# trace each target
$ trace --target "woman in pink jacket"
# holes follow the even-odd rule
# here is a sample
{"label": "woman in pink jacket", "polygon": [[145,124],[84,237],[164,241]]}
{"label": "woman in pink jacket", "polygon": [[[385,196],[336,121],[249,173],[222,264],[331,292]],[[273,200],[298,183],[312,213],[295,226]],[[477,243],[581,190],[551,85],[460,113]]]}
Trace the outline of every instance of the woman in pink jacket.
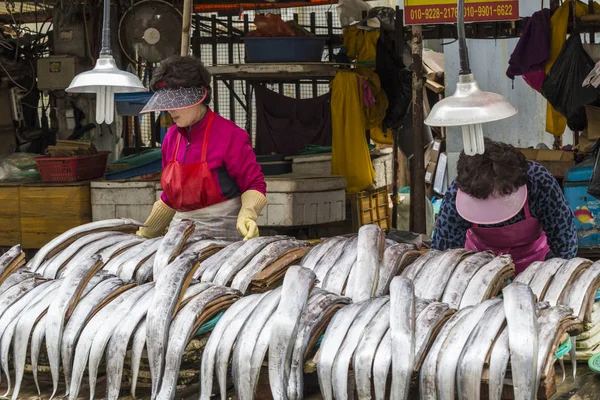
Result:
{"label": "woman in pink jacket", "polygon": [[194,221],[198,231],[213,237],[228,240],[249,239],[258,236],[257,218],[266,203],[266,183],[251,145],[249,134],[231,122],[214,113],[208,106],[210,102],[210,74],[199,59],[191,57],[174,56],[163,61],[154,73],[151,88],[155,93],[141,112],[168,111],[176,124],[168,130],[162,145],[162,162],[163,170],[161,181],[163,192],[160,200],[156,202],[144,228],[138,231],[139,235],[150,238],[162,235],[170,223],[185,219]]}

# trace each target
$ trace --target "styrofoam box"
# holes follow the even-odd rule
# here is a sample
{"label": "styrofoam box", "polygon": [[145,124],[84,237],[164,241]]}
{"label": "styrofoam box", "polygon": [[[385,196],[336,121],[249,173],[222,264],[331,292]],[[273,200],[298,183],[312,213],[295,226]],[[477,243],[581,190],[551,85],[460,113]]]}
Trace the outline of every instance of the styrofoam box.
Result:
{"label": "styrofoam box", "polygon": [[[332,157],[330,153],[321,154],[298,156],[288,157],[293,160],[292,169],[293,173],[304,174],[313,174],[327,176],[331,174],[331,161]],[[393,184],[393,154],[384,154],[373,159],[373,167],[375,171],[375,181],[370,189],[379,189]]]}
{"label": "styrofoam box", "polygon": [[156,182],[91,182],[91,194],[92,216],[93,221],[116,218],[131,218],[139,221],[144,222],[152,210],[153,205],[156,200]]}
{"label": "styrofoam box", "polygon": [[[346,183],[344,177],[334,176],[319,176],[293,173],[284,175],[264,177],[267,184],[267,197],[268,203],[257,220],[259,226],[277,226],[281,227],[315,225],[345,220],[346,211],[345,206],[345,191]],[[158,199],[162,191],[160,184],[156,184],[156,198]]]}

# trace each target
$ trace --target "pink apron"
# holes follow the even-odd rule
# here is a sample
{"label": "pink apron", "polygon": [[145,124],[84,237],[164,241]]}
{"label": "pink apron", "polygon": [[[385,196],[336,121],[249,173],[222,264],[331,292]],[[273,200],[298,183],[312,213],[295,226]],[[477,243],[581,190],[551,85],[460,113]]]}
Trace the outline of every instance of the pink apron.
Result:
{"label": "pink apron", "polygon": [[536,261],[544,261],[547,255],[550,251],[546,235],[537,219],[531,216],[527,200],[524,207],[525,216],[524,220],[508,226],[493,228],[483,228],[475,224],[467,231],[465,247],[470,250],[479,251],[484,251],[489,250],[493,252],[497,255],[508,254],[512,256],[514,262],[517,275],[525,269],[532,263]]}

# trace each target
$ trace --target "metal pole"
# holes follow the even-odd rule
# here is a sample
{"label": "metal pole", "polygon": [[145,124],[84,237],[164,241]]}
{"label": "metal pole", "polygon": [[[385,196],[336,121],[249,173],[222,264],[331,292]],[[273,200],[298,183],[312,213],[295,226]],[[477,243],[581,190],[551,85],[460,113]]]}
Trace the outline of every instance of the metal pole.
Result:
{"label": "metal pole", "polygon": [[[392,194],[392,228],[397,229],[398,227],[398,206],[399,158],[399,129],[393,129],[391,131],[393,135],[393,171]],[[402,48],[404,44],[403,15],[398,5],[396,6],[395,19],[395,50],[398,55],[402,55]]]}
{"label": "metal pole", "polygon": [[181,42],[181,56],[186,56],[189,54],[190,42],[190,34],[192,17],[193,5],[193,0],[184,0],[183,9],[182,29]]}
{"label": "metal pole", "polygon": [[418,233],[426,233],[425,208],[426,195],[425,192],[425,176],[424,155],[423,132],[424,128],[423,95],[423,67],[422,54],[423,50],[422,35],[422,28],[418,25],[412,25],[412,87],[413,109],[413,156],[411,162],[411,191],[410,214],[410,221],[411,231]]}

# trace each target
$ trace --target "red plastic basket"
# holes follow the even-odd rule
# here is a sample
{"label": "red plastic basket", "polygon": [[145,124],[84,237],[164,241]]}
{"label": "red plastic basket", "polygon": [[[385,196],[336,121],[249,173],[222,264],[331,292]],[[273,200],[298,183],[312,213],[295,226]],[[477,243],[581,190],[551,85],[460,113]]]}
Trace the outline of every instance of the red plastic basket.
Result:
{"label": "red plastic basket", "polygon": [[105,172],[109,151],[101,151],[96,154],[63,158],[53,158],[48,156],[36,157],[35,159],[43,182],[73,182],[87,180],[101,177]]}

